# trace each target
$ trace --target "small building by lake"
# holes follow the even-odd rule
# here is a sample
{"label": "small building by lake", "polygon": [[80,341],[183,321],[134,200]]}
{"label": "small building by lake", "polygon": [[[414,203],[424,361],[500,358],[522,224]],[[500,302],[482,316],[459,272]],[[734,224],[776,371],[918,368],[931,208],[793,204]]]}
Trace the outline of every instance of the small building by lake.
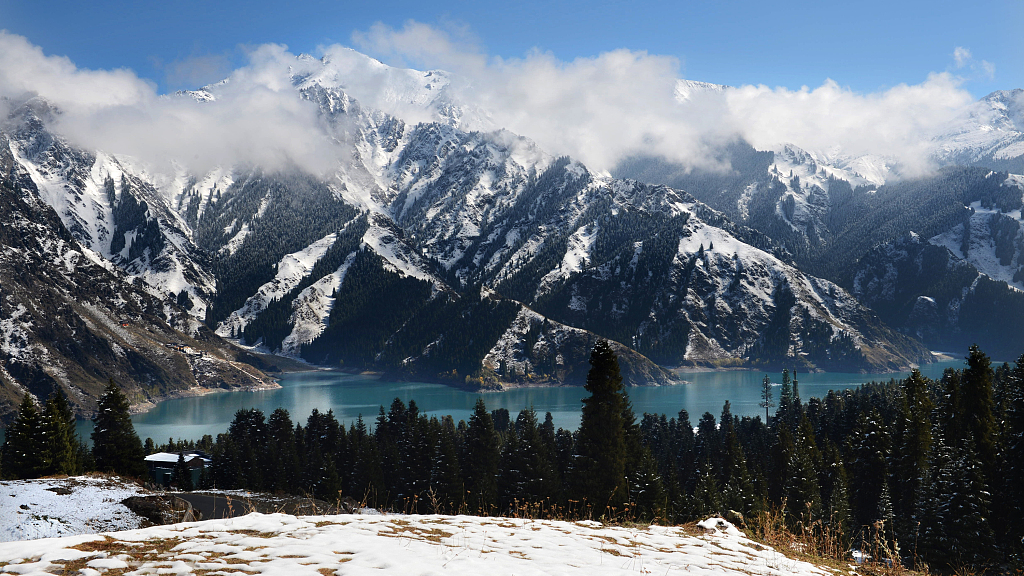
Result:
{"label": "small building by lake", "polygon": [[152,482],[165,486],[169,486],[173,476],[174,469],[178,462],[180,456],[183,460],[186,467],[191,473],[193,486],[198,485],[200,476],[203,469],[210,465],[211,460],[203,451],[186,451],[179,453],[158,452],[144,457]]}

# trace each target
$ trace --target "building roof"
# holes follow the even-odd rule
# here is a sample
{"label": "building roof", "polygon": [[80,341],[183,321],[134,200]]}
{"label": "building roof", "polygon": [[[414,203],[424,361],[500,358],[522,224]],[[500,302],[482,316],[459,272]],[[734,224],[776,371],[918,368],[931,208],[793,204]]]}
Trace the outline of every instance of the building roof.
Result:
{"label": "building roof", "polygon": [[[158,464],[168,464],[173,465],[177,463],[179,457],[178,453],[159,452],[145,457],[145,461],[148,462]],[[191,452],[185,452],[183,454],[185,462],[188,463],[197,458],[198,458],[204,461],[208,460],[200,454]]]}

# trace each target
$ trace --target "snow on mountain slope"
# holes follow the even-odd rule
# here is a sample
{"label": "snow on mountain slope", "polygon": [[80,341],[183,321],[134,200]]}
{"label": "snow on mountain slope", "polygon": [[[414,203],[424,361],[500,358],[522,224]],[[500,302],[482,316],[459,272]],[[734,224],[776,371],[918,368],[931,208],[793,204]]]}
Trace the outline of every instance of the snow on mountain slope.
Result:
{"label": "snow on mountain slope", "polygon": [[205,314],[206,298],[215,290],[215,279],[207,270],[191,242],[190,229],[182,217],[168,205],[168,196],[153,183],[169,178],[152,176],[127,158],[116,157],[100,152],[92,154],[75,149],[64,139],[47,131],[45,122],[54,112],[41,102],[30,100],[0,130],[9,136],[3,140],[17,164],[17,170],[32,181],[40,197],[57,212],[65,226],[85,248],[116,264],[133,276],[144,280],[151,293],[160,298],[174,298],[184,289],[192,299],[191,314],[199,319]]}
{"label": "snow on mountain slope", "polygon": [[248,323],[267,307],[271,301],[280,299],[293,290],[312,269],[314,265],[334,243],[337,237],[336,233],[331,233],[298,252],[287,254],[276,266],[277,272],[273,280],[262,285],[254,295],[250,296],[242,307],[231,313],[230,317],[218,325],[216,333],[223,337],[235,337],[243,331]]}
{"label": "snow on mountain slope", "polygon": [[[204,327],[192,322],[184,311],[158,299],[119,268],[106,268],[92,260],[49,205],[38,197],[30,179],[13,187],[11,180],[0,179],[0,284],[0,365],[0,418],[7,418],[26,392],[42,400],[58,389],[65,392],[77,414],[87,417],[95,408],[97,398],[111,378],[118,382],[138,406],[174,395],[202,393],[207,387],[251,387],[274,386],[259,370],[236,363],[238,354]],[[0,166],[15,161],[7,149],[0,148]]]}
{"label": "snow on mountain slope", "polygon": [[323,332],[327,326],[327,321],[335,302],[333,294],[341,285],[348,270],[355,258],[356,252],[347,255],[344,263],[333,273],[325,276],[302,291],[296,298],[292,304],[293,311],[289,321],[293,327],[291,333],[282,341],[282,355],[298,356],[302,346],[311,342]]}
{"label": "snow on mountain slope", "polygon": [[364,244],[385,260],[385,265],[405,276],[411,277],[431,283],[435,291],[446,289],[445,283],[434,275],[429,272],[429,266],[418,253],[403,241],[397,228],[381,216],[375,215],[371,220],[371,225],[363,237]]}
{"label": "snow on mountain slope", "polygon": [[541,297],[549,291],[552,284],[559,281],[563,281],[573,274],[581,271],[587,266],[598,231],[598,225],[594,223],[579,228],[569,236],[567,249],[559,265],[546,274],[541,280],[534,299]]}
{"label": "snow on mountain slope", "polygon": [[1024,155],[1024,88],[1006,91],[996,91],[979,100],[960,117],[950,124],[944,132],[935,139],[937,158],[948,163],[965,163],[970,164],[1019,159]]}
{"label": "snow on mountain slope", "polygon": [[1024,290],[1024,275],[1021,271],[1024,267],[1024,223],[1019,209],[1008,212],[995,208],[984,208],[979,200],[970,204],[971,216],[965,224],[959,224],[948,231],[929,239],[929,243],[947,248],[950,252],[974,266],[978,271],[997,281],[1002,281],[1019,290]]}
{"label": "snow on mountain slope", "polygon": [[593,521],[574,522],[462,516],[350,515],[295,517],[285,514],[253,514],[226,520],[212,520],[97,535],[0,544],[0,562],[26,576],[60,574],[72,563],[85,566],[84,571],[128,569],[141,572],[173,569],[178,575],[242,569],[272,576],[342,572],[346,574],[413,573],[466,575],[493,574],[561,575],[580,574],[595,576],[633,572],[661,574],[679,571],[701,576],[743,576],[756,573],[768,576],[827,576],[832,571],[791,557],[751,540],[722,518],[710,518],[691,528],[672,526],[605,526]]}
{"label": "snow on mountain slope", "polygon": [[[713,359],[716,354],[740,354],[755,347],[775,304],[751,306],[759,326],[731,323],[715,335],[708,313],[724,307],[737,319],[746,308],[717,281],[689,286],[695,254],[679,251],[680,240],[695,231],[680,228],[683,218],[728,231],[737,242],[754,244],[767,255],[785,252],[762,236],[744,231],[674,190],[594,174],[576,160],[552,157],[529,139],[506,131],[466,132],[468,113],[451,100],[453,78],[443,73],[391,68],[355,52],[340,50],[318,60],[305,56],[294,59],[279,85],[318,107],[323,129],[337,146],[337,166],[323,174],[227,166],[194,176],[176,167],[170,175],[153,174],[129,159],[97,153],[93,162],[67,160],[73,155],[46,132],[42,120],[18,140],[19,162],[49,188],[50,203],[64,209],[69,223],[79,222],[83,238],[106,234],[101,255],[149,286],[150,292],[190,309],[192,317],[218,323],[217,334],[232,337],[248,326],[291,355],[323,334],[337,305],[330,296],[344,281],[342,259],[354,246],[331,256],[330,268],[309,276],[330,245],[319,244],[361,212],[371,214],[360,244],[382,257],[384,269],[431,283],[433,293],[479,285],[492,287],[555,321],[623,341],[644,341],[645,319],[664,313],[683,323],[650,340],[653,346],[670,346],[661,359]],[[784,148],[772,169],[773,184],[790,190],[778,203],[779,214],[801,234],[817,225],[828,206],[828,178],[854,175],[795,148]],[[864,347],[885,339],[880,332],[869,337],[809,288],[798,288],[803,314],[834,328],[796,336],[784,353],[797,353],[811,340],[847,335]],[[676,87],[681,101],[719,93],[725,88],[684,81]],[[197,101],[182,103],[205,107],[231,84],[221,83],[181,97]],[[763,266],[773,278],[799,287],[816,283],[776,270],[781,261]],[[294,298],[281,303],[256,326],[251,324],[275,299]],[[595,288],[614,279],[613,299]],[[724,264],[706,274],[740,273]],[[677,315],[680,301],[693,308]],[[266,261],[278,261],[273,277]],[[216,268],[219,278],[199,273]],[[88,166],[86,178],[73,177]],[[589,313],[606,324],[592,324]]]}

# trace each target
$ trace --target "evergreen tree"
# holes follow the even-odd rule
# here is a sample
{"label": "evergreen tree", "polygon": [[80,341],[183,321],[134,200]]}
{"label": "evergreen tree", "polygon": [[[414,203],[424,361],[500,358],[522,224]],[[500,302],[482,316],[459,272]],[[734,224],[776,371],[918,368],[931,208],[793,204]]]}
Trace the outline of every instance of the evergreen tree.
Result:
{"label": "evergreen tree", "polygon": [[1004,418],[1000,455],[1002,487],[999,500],[1003,518],[1006,518],[1005,541],[1015,565],[1024,569],[1024,354],[1016,362],[1012,371],[1007,377],[1003,392]]}
{"label": "evergreen tree", "polygon": [[723,503],[726,508],[738,511],[744,514],[752,514],[756,503],[756,493],[748,469],[745,455],[734,426],[730,425],[725,448],[724,480],[722,490]]}
{"label": "evergreen tree", "polygon": [[820,487],[817,470],[820,466],[821,458],[816,446],[809,420],[804,415],[795,435],[794,449],[788,466],[789,474],[786,485],[787,507],[791,514],[793,520],[804,519],[808,523],[820,517],[821,507]]}
{"label": "evergreen tree", "polygon": [[129,403],[127,398],[120,388],[111,379],[98,402],[97,414],[93,417],[94,427],[92,434],[93,447],[92,452],[97,470],[104,472],[110,472],[133,477],[143,477],[147,474],[142,443],[135,431],[130,418]]}
{"label": "evergreen tree", "polygon": [[229,426],[228,435],[230,441],[226,455],[230,457],[227,462],[232,477],[229,483],[234,487],[242,487],[254,490],[262,490],[264,486],[264,459],[266,455],[266,421],[262,411],[255,408],[238,410]]}
{"label": "evergreen tree", "polygon": [[629,491],[630,501],[635,507],[635,517],[647,520],[654,520],[666,517],[667,505],[667,495],[655,460],[649,448],[642,446],[637,466],[629,472]]}
{"label": "evergreen tree", "polygon": [[267,448],[264,469],[265,486],[268,491],[278,491],[297,492],[300,488],[300,474],[301,466],[296,443],[295,430],[288,411],[282,408],[276,408],[267,421]]}
{"label": "evergreen tree", "polygon": [[356,500],[372,506],[377,504],[378,500],[383,501],[385,496],[384,481],[380,453],[373,437],[368,432],[361,415],[352,426],[348,435],[352,453],[352,472],[348,493],[353,495]]}
{"label": "evergreen tree", "polygon": [[761,389],[761,396],[762,400],[759,404],[760,407],[765,408],[765,424],[769,423],[769,409],[775,406],[775,405],[772,399],[772,386],[770,377],[766,374],[762,382]]}
{"label": "evergreen tree", "polygon": [[309,417],[304,432],[303,447],[305,451],[305,473],[304,486],[318,497],[332,502],[338,499],[343,487],[341,475],[334,459],[340,447],[342,431],[331,409],[325,414],[314,408]]}
{"label": "evergreen tree", "polygon": [[931,466],[933,473],[928,493],[929,507],[926,511],[925,542],[930,554],[942,567],[955,568],[963,565],[982,566],[995,559],[995,540],[990,521],[990,504],[989,493],[979,459],[974,451],[975,443],[968,433],[956,447],[947,446],[943,437],[939,436],[935,444]]}
{"label": "evergreen tree", "polygon": [[901,539],[908,540],[915,530],[914,519],[916,506],[921,498],[922,482],[926,474],[932,441],[931,413],[934,407],[927,389],[927,383],[919,371],[914,369],[908,378],[902,381],[899,412],[896,430],[896,444],[898,448],[894,456],[892,481],[893,501],[893,510],[897,523],[895,527]]}
{"label": "evergreen tree", "polygon": [[961,385],[961,402],[960,407],[964,421],[964,427],[974,442],[973,449],[981,465],[986,480],[995,478],[996,470],[996,428],[994,415],[993,388],[993,371],[989,357],[982,352],[977,345],[972,345],[966,360],[968,367],[963,370]]}
{"label": "evergreen tree", "polygon": [[74,475],[81,472],[82,468],[78,458],[78,446],[79,442],[75,428],[75,418],[67,399],[62,390],[58,388],[46,401],[42,415],[42,426],[44,431],[46,468],[42,475],[53,475],[57,474]]}
{"label": "evergreen tree", "polygon": [[458,513],[462,510],[465,492],[459,464],[455,425],[451,416],[444,416],[441,421],[441,428],[434,451],[430,482],[431,498],[433,505],[433,513],[441,514],[445,513],[452,514]]}
{"label": "evergreen tree", "polygon": [[704,517],[721,514],[721,495],[713,471],[713,467],[710,461],[705,459],[700,467],[695,488],[692,499],[692,513],[699,517]]}
{"label": "evergreen tree", "polygon": [[792,384],[789,374],[788,369],[783,369],[778,409],[776,416],[776,425],[783,423],[792,427],[792,414],[794,399]]}
{"label": "evergreen tree", "polygon": [[187,465],[184,459],[184,452],[179,452],[177,461],[172,472],[171,485],[182,491],[189,492],[194,489],[191,470]]}
{"label": "evergreen tree", "polygon": [[25,479],[38,477],[45,468],[46,460],[44,456],[45,446],[45,439],[43,435],[42,416],[30,394],[26,393],[23,397],[16,417],[6,430],[2,458],[2,469],[4,477],[12,479]]}
{"label": "evergreen tree", "polygon": [[824,507],[822,515],[824,521],[846,541],[850,526],[849,490],[847,476],[840,451],[830,442],[825,448],[823,458],[824,465],[822,473],[821,494]]}
{"label": "evergreen tree", "polygon": [[581,423],[577,433],[576,451],[572,473],[574,490],[578,499],[586,505],[592,506],[599,515],[603,515],[606,506],[621,508],[628,498],[626,483],[626,433],[623,415],[628,405],[617,358],[607,341],[599,340],[593,349],[585,388],[591,395],[583,400]]}
{"label": "evergreen tree", "polygon": [[862,413],[851,436],[851,445],[849,451],[850,465],[848,469],[852,474],[850,479],[851,495],[851,506],[856,526],[870,526],[878,519],[879,501],[888,476],[888,469],[887,465],[891,448],[891,437],[878,409],[873,409],[868,413]]}
{"label": "evergreen tree", "polygon": [[491,416],[486,409],[483,399],[478,399],[469,421],[469,426],[466,433],[465,454],[461,464],[465,475],[464,481],[467,492],[467,504],[471,513],[487,515],[492,513],[498,502],[498,488],[497,481],[500,457],[498,435],[494,428]]}

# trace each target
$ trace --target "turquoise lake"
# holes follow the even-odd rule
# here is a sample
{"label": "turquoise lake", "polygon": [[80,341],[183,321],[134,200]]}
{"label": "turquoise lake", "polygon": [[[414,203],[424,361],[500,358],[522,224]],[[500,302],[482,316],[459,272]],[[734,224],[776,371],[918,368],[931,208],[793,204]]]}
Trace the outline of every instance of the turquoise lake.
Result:
{"label": "turquoise lake", "polygon": [[[361,415],[371,427],[382,404],[386,410],[396,396],[407,403],[414,399],[421,412],[438,416],[450,414],[457,420],[469,418],[477,398],[483,398],[489,409],[506,408],[514,417],[520,410],[532,406],[542,420],[545,412],[551,412],[556,426],[573,430],[579,425],[581,400],[588,393],[581,387],[547,387],[519,388],[498,392],[473,393],[438,384],[382,381],[378,377],[320,371],[287,374],[280,379],[281,389],[246,392],[227,392],[164,401],[150,411],[133,417],[134,427],[141,438],[150,437],[161,443],[172,437],[176,439],[199,439],[205,434],[214,435],[226,431],[238,409],[258,408],[268,415],[279,406],[288,409],[293,421],[302,423],[314,408],[324,412],[332,410],[337,418],[347,425]],[[718,417],[726,400],[730,401],[732,412],[740,416],[764,415],[764,409],[758,406],[764,372],[732,371],[685,372],[681,375],[688,383],[670,386],[628,388],[628,392],[638,418],[645,412],[674,416],[684,408],[694,425],[705,411]],[[804,399],[824,396],[829,390],[853,388],[865,383],[906,377],[907,373],[868,374],[808,373],[798,375],[800,396]],[[921,371],[926,377],[938,378],[946,367],[963,367],[963,359],[925,365]],[[79,424],[79,435],[88,439],[93,423],[84,421]],[[771,373],[772,382],[780,382],[781,374]]]}

